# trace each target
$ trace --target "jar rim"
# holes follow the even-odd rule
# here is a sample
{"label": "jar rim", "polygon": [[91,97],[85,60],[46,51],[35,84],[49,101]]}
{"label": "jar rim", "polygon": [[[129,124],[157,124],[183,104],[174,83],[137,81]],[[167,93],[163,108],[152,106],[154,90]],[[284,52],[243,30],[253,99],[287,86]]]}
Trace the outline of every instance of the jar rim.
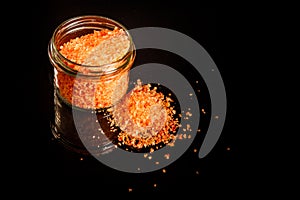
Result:
{"label": "jar rim", "polygon": [[[111,18],[99,15],[82,15],[80,16],[72,17],[60,23],[54,31],[51,38],[49,46],[49,54],[55,53],[59,58],[61,60],[63,60],[70,64],[75,65],[81,68],[89,70],[94,69],[96,73],[100,73],[99,72],[107,74],[108,73],[112,73],[119,70],[123,66],[122,61],[126,60],[129,58],[134,59],[135,55],[135,46],[133,42],[132,38],[127,28],[123,25],[115,20]],[[96,23],[99,19],[100,24],[114,26],[123,29],[125,33],[128,38],[130,43],[129,47],[124,55],[116,60],[112,62],[100,65],[91,65],[79,63],[73,61],[67,58],[59,51],[59,47],[55,43],[56,37],[59,33],[64,27],[68,27],[84,25],[87,22],[92,22]],[[75,72],[81,72],[69,66],[65,63],[61,63],[69,70]],[[106,71],[101,70],[111,66],[119,66],[109,70],[104,70]],[[105,20],[102,23],[101,20]],[[96,28],[98,27],[93,27]]]}

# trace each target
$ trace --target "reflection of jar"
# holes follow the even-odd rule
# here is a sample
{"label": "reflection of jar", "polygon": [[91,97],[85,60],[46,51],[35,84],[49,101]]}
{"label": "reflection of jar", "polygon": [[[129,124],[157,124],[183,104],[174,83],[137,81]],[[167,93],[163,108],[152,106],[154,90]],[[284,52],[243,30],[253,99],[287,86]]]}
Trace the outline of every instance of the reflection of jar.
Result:
{"label": "reflection of jar", "polygon": [[[94,138],[100,138],[103,144],[108,142],[107,138],[102,134],[98,135],[99,124],[93,124],[94,118],[101,119],[100,114],[96,116],[94,111],[100,111],[110,107],[119,101],[127,92],[129,80],[129,71],[133,64],[135,57],[135,48],[130,35],[126,28],[119,23],[106,17],[89,15],[72,18],[59,25],[54,32],[48,46],[48,56],[53,67],[51,72],[54,89],[53,95],[54,101],[54,112],[51,118],[51,126],[54,136],[75,149],[84,149],[82,142]],[[77,135],[79,130],[84,133],[84,138]],[[99,147],[98,141],[91,141],[92,144]],[[80,124],[76,123],[76,119]]]}

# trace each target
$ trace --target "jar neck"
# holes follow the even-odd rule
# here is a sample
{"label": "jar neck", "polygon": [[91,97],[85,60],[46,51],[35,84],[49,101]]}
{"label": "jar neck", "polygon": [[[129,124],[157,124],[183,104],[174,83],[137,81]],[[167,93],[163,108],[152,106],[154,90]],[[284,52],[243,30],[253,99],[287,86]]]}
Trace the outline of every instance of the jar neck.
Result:
{"label": "jar neck", "polygon": [[[84,76],[94,77],[103,76],[117,74],[121,71],[126,70],[131,66],[135,58],[136,53],[134,45],[131,37],[129,33],[126,28],[117,22],[111,19],[99,16],[80,16],[82,17],[73,18],[69,20],[62,23],[54,32],[48,46],[48,55],[51,63],[57,70],[62,71],[70,75],[79,76],[77,75]],[[91,33],[96,30],[100,31],[104,29],[111,30],[116,29],[114,28],[123,29],[129,41],[129,47],[125,54],[119,59],[110,63],[102,65],[95,66],[79,63],[74,62],[65,57],[60,51],[60,47],[71,40],[85,35]]]}

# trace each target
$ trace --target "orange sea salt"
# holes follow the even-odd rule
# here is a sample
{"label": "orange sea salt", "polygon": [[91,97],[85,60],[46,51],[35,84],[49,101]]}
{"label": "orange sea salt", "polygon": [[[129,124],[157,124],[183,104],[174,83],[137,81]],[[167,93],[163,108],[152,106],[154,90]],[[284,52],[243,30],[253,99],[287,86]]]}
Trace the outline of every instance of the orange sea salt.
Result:
{"label": "orange sea salt", "polygon": [[175,134],[179,124],[179,120],[173,116],[176,112],[174,108],[170,103],[174,101],[170,97],[166,97],[162,92],[158,92],[156,87],[151,88],[151,84],[142,85],[139,81],[137,85],[132,91],[126,95],[126,97],[110,110],[113,116],[112,123],[120,127],[121,131],[118,135],[118,140],[120,145],[124,145],[132,147],[136,149],[146,148],[160,144],[166,144],[175,138]]}
{"label": "orange sea salt", "polygon": [[[84,75],[96,70],[98,72],[103,72],[103,75],[97,77],[79,76],[74,76],[58,70],[56,72],[56,82],[61,96],[69,103],[80,108],[93,109],[105,108],[111,106],[116,102],[126,93],[128,84],[128,68],[119,73],[114,73],[110,76],[104,74],[117,69],[119,66],[117,62],[121,60],[126,55],[130,48],[130,41],[127,34],[123,29],[116,28],[112,30],[105,29],[99,30],[95,30],[91,33],[72,39],[60,46],[60,53],[66,58],[73,62],[67,62],[68,67]],[[131,66],[132,62],[127,64]]]}

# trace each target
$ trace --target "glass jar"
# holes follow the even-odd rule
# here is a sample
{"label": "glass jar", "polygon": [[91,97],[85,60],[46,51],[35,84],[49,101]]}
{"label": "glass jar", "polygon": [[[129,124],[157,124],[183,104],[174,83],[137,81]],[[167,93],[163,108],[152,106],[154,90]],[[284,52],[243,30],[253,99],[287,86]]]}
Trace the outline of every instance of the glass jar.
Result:
{"label": "glass jar", "polygon": [[[86,152],[87,148],[94,148],[99,150],[99,152],[110,149],[111,144],[107,135],[103,134],[103,127],[100,122],[105,116],[105,110],[117,103],[127,92],[129,80],[129,71],[133,64],[136,52],[132,39],[127,29],[119,23],[113,20],[102,16],[88,15],[69,19],[60,24],[55,30],[49,43],[48,48],[48,55],[52,66],[51,75],[51,84],[53,84],[53,114],[51,118],[51,127],[54,137],[72,149],[81,152]],[[99,139],[95,142],[95,138]]]}

